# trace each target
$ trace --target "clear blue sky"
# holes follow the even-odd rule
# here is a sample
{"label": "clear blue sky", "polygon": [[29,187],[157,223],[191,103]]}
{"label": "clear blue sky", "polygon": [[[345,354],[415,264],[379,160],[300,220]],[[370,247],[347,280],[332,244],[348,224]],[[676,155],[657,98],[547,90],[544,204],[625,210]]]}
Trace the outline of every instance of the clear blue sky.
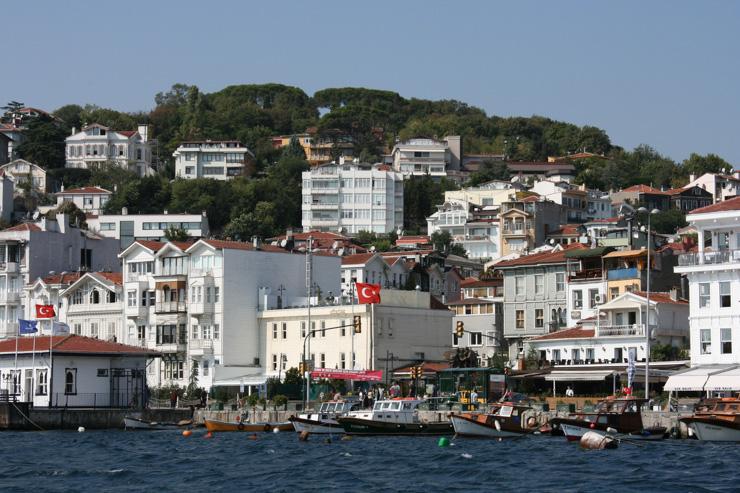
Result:
{"label": "clear blue sky", "polygon": [[740,2],[732,1],[478,1],[320,1],[314,2],[180,1],[70,2],[54,1],[8,1],[0,11],[5,48],[0,58],[0,101],[17,100],[48,110],[70,103],[91,103],[124,111],[147,110],[153,106],[153,95],[177,82],[196,84],[208,93],[232,84],[276,82],[299,86],[309,94],[326,87],[357,86],[393,90],[406,97],[461,100],[497,115],[541,115],[578,124],[591,124],[605,129],[615,144],[630,148],[645,142],[678,161],[692,152],[717,153],[740,168]]}

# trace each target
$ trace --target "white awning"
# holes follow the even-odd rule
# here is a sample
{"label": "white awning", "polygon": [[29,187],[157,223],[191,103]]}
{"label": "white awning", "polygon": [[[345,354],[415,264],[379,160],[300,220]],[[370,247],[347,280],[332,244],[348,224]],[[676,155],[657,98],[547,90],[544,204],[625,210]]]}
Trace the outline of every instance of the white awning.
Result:
{"label": "white awning", "polygon": [[705,386],[705,390],[716,391],[735,391],[740,390],[740,366],[732,369],[726,370],[720,373],[716,373],[709,376]]}
{"label": "white awning", "polygon": [[593,370],[591,371],[554,371],[544,377],[546,381],[602,381],[609,377],[617,374],[618,372],[611,370]]}
{"label": "white awning", "polygon": [[711,390],[706,386],[711,375],[718,374],[733,368],[729,366],[724,367],[700,366],[681,373],[675,374],[669,377],[664,387],[664,391],[696,391]]}

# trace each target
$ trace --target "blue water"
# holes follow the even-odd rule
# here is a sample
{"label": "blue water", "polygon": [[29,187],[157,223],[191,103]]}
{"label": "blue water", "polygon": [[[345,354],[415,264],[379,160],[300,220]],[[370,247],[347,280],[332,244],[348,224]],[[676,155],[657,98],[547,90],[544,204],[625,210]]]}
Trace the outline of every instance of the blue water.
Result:
{"label": "blue water", "polygon": [[511,441],[455,439],[449,448],[439,448],[434,437],[357,438],[341,442],[338,436],[328,445],[318,436],[311,436],[309,442],[299,442],[295,433],[261,434],[257,440],[249,440],[245,433],[221,433],[208,440],[200,429],[187,439],[176,432],[4,432],[0,434],[0,490],[5,491],[160,491],[319,491],[336,490],[374,492],[397,491],[422,491],[430,493],[454,491],[479,491],[596,492],[627,491],[667,492],[740,491],[740,445],[673,440],[641,446],[622,444],[618,450],[586,451],[560,437],[533,436]]}

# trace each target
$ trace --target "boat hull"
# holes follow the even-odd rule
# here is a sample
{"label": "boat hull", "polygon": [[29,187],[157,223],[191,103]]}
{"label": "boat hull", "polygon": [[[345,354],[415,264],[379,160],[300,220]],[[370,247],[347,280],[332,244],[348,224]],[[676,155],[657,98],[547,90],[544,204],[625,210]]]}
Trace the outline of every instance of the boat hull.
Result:
{"label": "boat hull", "polygon": [[338,418],[339,423],[343,428],[345,433],[353,435],[450,435],[454,433],[453,425],[449,422],[423,423],[403,423],[387,422],[348,417]]}
{"label": "boat hull", "polygon": [[147,430],[151,431],[184,429],[192,424],[192,421],[188,420],[182,422],[182,424],[178,423],[169,423],[149,422],[138,418],[128,417],[124,417],[123,423],[126,430]]}
{"label": "boat hull", "polygon": [[736,423],[729,423],[720,419],[706,418],[685,418],[681,420],[689,426],[698,439],[704,441],[715,441],[740,442],[740,425]]}
{"label": "boat hull", "polygon": [[505,429],[507,428],[501,425],[501,420],[499,420],[499,425],[502,429],[497,429],[493,421],[489,422],[481,422],[474,418],[456,415],[450,417],[456,435],[463,436],[489,438],[511,438],[523,436],[528,433],[528,430]]}
{"label": "boat hull", "polygon": [[270,432],[277,428],[280,431],[292,431],[293,427],[292,423],[257,423],[227,422],[216,420],[212,420],[206,419],[204,422],[206,429],[210,432]]}
{"label": "boat hull", "polygon": [[580,423],[576,420],[571,420],[567,421],[559,421],[558,426],[568,441],[579,441],[584,434],[588,432],[594,432],[603,436],[607,436],[619,438],[625,438],[631,440],[664,440],[667,429],[663,427],[648,428],[640,431],[636,431],[628,433],[620,433],[617,429],[617,433],[608,433],[606,429],[602,429],[598,427],[591,428],[591,423],[585,422]]}
{"label": "boat hull", "polygon": [[288,419],[292,424],[295,431],[299,433],[305,432],[313,434],[331,434],[344,433],[344,428],[336,422],[324,420],[320,421],[297,417],[292,417]]}

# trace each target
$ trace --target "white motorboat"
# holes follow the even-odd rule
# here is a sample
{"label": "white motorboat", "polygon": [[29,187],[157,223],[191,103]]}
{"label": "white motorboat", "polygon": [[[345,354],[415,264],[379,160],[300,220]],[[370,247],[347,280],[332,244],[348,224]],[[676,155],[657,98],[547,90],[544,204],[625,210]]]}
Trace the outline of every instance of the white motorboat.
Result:
{"label": "white motorboat", "polygon": [[318,411],[314,413],[307,413],[296,416],[292,416],[288,419],[293,425],[294,430],[299,433],[304,432],[315,434],[329,434],[344,433],[344,428],[335,420],[339,417],[345,415],[349,412],[358,410],[362,404],[356,400],[343,400],[341,401],[332,401],[322,403]]}
{"label": "white motorboat", "polygon": [[704,441],[713,441],[740,442],[740,398],[720,398],[707,400],[698,404],[692,417],[681,418],[681,422],[685,423],[698,439]]}
{"label": "white motorboat", "polygon": [[173,423],[149,421],[134,417],[129,416],[125,416],[123,421],[125,430],[148,430],[152,431],[157,430],[170,430],[187,428],[193,424],[193,420],[183,420],[177,423]]}

